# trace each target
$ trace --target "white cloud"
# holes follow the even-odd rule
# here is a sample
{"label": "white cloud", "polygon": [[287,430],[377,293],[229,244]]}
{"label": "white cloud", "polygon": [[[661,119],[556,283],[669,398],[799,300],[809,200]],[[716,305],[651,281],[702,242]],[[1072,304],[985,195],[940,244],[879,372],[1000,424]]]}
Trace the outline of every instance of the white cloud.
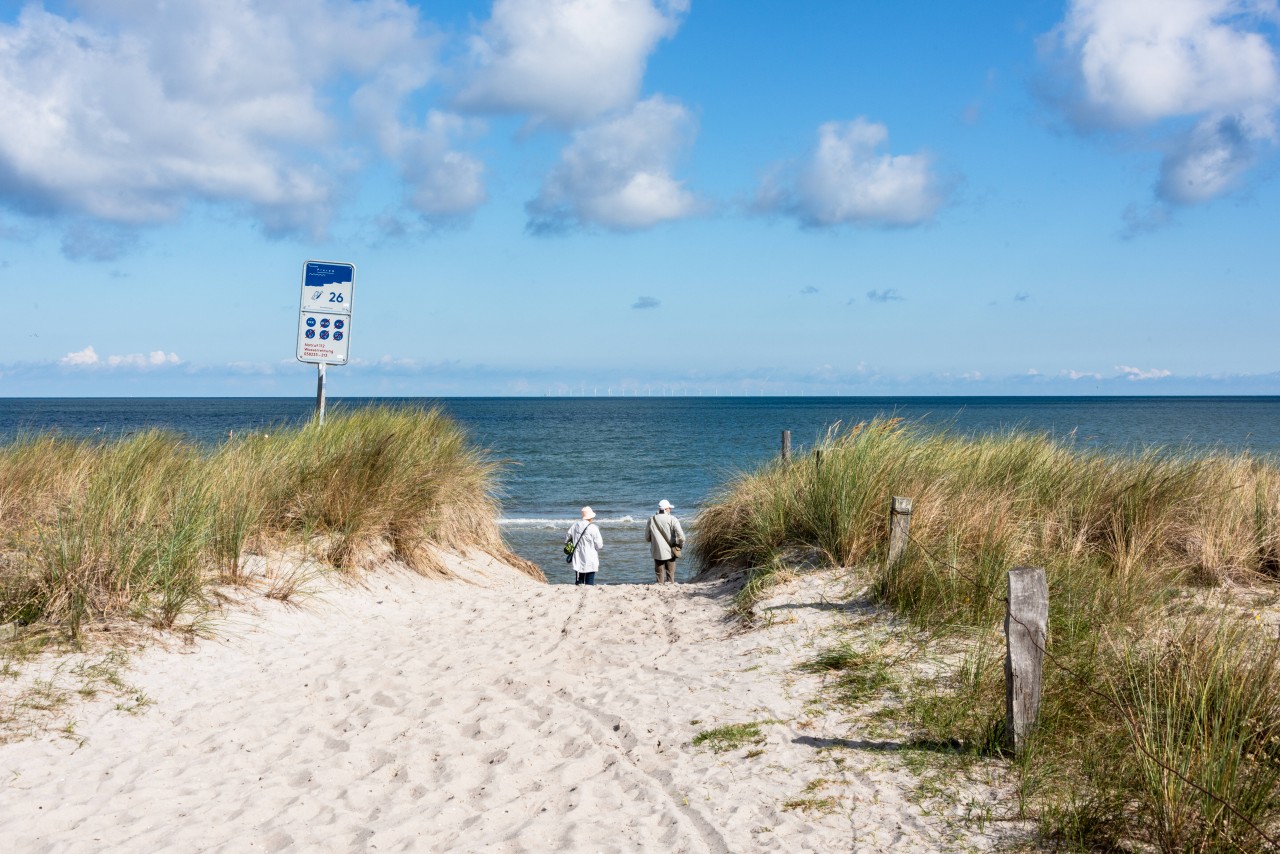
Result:
{"label": "white cloud", "polygon": [[406,190],[405,204],[429,221],[437,223],[459,220],[466,217],[488,199],[484,180],[485,165],[477,158],[452,147],[454,139],[478,133],[481,129],[478,125],[455,114],[430,110],[420,127],[407,127],[391,115],[380,116],[366,109],[372,124],[379,125],[378,136],[381,149],[399,168]]}
{"label": "white cloud", "polygon": [[418,37],[418,11],[400,0],[282,0],[160,2],[156,0],[101,0],[83,5],[80,17],[64,17],[34,4],[25,7],[14,25],[0,25],[0,103],[5,103],[6,121],[0,125],[0,201],[31,214],[84,216],[116,224],[143,225],[174,219],[193,201],[225,203],[250,209],[268,232],[321,231],[330,213],[339,173],[349,165],[349,155],[340,150],[346,131],[323,87],[341,80],[366,86],[392,85],[386,69],[413,69],[421,81],[431,60],[431,46]]}
{"label": "white cloud", "polygon": [[649,55],[661,39],[673,36],[688,5],[687,0],[561,0],[495,0],[491,17],[470,45],[475,74],[457,100],[462,108],[481,111],[526,113],[566,126],[577,125],[631,104],[636,99]]}
{"label": "white cloud", "polygon": [[[1186,205],[1207,201],[1237,188],[1264,148],[1275,140],[1275,112],[1280,103],[1280,69],[1274,47],[1256,27],[1265,17],[1277,15],[1274,0],[1074,0],[1063,22],[1042,40],[1042,51],[1061,73],[1057,98],[1069,118],[1083,130],[1099,126],[1128,131],[1152,131],[1167,138],[1156,194],[1162,204]],[[1165,217],[1157,211],[1146,222],[1157,225]]]}
{"label": "white cloud", "polygon": [[1094,372],[1084,372],[1071,369],[1061,370],[1061,375],[1073,381],[1082,379],[1101,380],[1102,376],[1098,373]]}
{"label": "white cloud", "polygon": [[1262,103],[1274,103],[1280,83],[1273,49],[1262,35],[1245,29],[1262,4],[1234,0],[1074,0],[1064,22],[1050,36],[1048,46],[1063,49],[1073,61],[1082,89],[1079,95],[1095,116],[1116,125],[1139,125],[1170,117],[1245,110]]}
{"label": "white cloud", "polygon": [[822,227],[849,224],[872,226],[914,226],[930,220],[947,198],[947,190],[933,170],[929,154],[895,155],[880,152],[888,142],[888,128],[860,117],[850,122],[829,122],[819,126],[817,147],[795,174],[777,174],[766,181],[757,195],[756,209],[792,215],[806,225]]}
{"label": "white cloud", "polygon": [[1149,369],[1145,370],[1129,366],[1119,365],[1114,368],[1128,380],[1135,381],[1164,378],[1172,375],[1171,371],[1164,369]]}
{"label": "white cloud", "polygon": [[99,363],[99,358],[92,346],[88,346],[84,350],[69,353],[59,360],[59,364],[70,367],[78,367],[95,365]]}
{"label": "white cloud", "polygon": [[538,196],[526,205],[529,216],[528,228],[535,233],[554,233],[581,226],[598,225],[617,231],[637,230],[696,214],[700,207],[696,197],[671,175],[675,159],[692,134],[692,119],[685,107],[656,96],[640,102],[627,114],[575,132],[561,155],[560,161],[545,181]]}
{"label": "white cloud", "polygon": [[1228,116],[1203,120],[1195,128],[1179,137],[1162,162],[1156,193],[1162,200],[1178,204],[1192,204],[1206,201],[1237,188],[1260,155],[1260,146],[1274,136],[1267,122],[1262,126],[1251,125],[1246,117]]}
{"label": "white cloud", "polygon": [[158,350],[143,354],[108,355],[105,359],[100,357],[92,346],[88,346],[82,350],[69,353],[60,359],[58,364],[63,367],[79,369],[85,368],[130,369],[151,369],[182,364],[182,360],[175,353]]}

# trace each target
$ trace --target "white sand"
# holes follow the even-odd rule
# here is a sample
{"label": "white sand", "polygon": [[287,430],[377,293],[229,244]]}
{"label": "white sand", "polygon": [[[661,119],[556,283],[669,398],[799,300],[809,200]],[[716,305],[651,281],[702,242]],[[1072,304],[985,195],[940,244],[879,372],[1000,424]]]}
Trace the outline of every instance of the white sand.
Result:
{"label": "white sand", "polygon": [[[138,654],[126,677],[154,702],[134,715],[116,711],[112,699],[77,705],[79,743],[50,734],[0,746],[0,847],[7,851],[568,851],[572,852],[931,851],[989,847],[991,840],[968,832],[965,838],[909,800],[914,780],[882,746],[849,741],[850,727],[836,716],[807,707],[819,682],[794,670],[840,611],[820,607],[832,581],[815,576],[789,583],[770,603],[780,624],[750,632],[737,631],[723,619],[726,590],[722,584],[577,587],[538,585],[486,558],[452,562],[468,581],[439,582],[396,571],[368,576],[368,589],[338,589],[300,609],[268,603],[219,627],[219,638]],[[695,735],[716,725],[768,720],[760,755],[747,758],[747,747],[720,754],[690,744]],[[825,814],[782,808],[788,799],[833,796],[837,808]],[[814,793],[803,791],[814,780],[829,781]]]}

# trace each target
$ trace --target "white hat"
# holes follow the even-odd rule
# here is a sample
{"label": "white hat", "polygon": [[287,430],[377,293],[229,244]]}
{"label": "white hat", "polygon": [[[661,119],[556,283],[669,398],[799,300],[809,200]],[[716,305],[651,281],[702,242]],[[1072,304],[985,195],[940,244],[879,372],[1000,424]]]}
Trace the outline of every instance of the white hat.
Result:
{"label": "white hat", "polygon": [[659,500],[658,507],[659,509],[664,510],[672,509],[673,505],[666,499]]}
{"label": "white hat", "polygon": [[581,514],[583,519],[594,519],[596,514],[595,513],[590,506],[584,506],[581,510]]}

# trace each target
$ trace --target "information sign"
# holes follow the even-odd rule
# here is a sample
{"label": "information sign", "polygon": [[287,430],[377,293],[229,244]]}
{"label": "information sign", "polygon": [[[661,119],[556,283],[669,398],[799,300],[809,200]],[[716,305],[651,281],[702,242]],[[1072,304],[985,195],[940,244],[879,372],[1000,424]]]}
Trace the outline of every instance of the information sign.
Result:
{"label": "information sign", "polygon": [[[297,359],[302,362],[326,365],[345,365],[348,359],[355,271],[354,265],[340,262],[308,261],[304,264],[297,339]],[[330,330],[341,330],[341,334],[335,334]]]}

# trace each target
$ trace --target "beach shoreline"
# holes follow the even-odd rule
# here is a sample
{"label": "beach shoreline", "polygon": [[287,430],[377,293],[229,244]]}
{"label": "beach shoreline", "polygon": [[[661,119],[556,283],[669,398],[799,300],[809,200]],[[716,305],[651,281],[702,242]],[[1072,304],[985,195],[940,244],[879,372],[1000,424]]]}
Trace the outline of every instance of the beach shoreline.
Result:
{"label": "beach shoreline", "polygon": [[[76,705],[76,740],[52,733],[0,746],[0,773],[5,777],[0,833],[22,851],[136,850],[747,851],[942,850],[956,828],[923,810],[913,794],[914,778],[886,753],[845,743],[849,729],[838,714],[811,705],[821,679],[796,671],[840,611],[816,607],[840,584],[833,573],[816,573],[782,585],[771,600],[778,613],[773,625],[746,632],[725,617],[733,581],[672,585],[609,585],[592,589],[543,584],[476,551],[468,555],[440,554],[456,579],[435,580],[392,568],[362,575],[358,587],[332,587],[297,608],[270,602],[229,614],[215,636],[185,645],[154,646],[134,656],[126,677],[150,702],[132,713],[117,711],[107,697]],[[700,733],[726,725],[759,722],[762,741],[722,753],[694,744]],[[819,812],[795,806],[816,780],[837,806]],[[992,839],[976,833],[967,844],[988,848]]]}

